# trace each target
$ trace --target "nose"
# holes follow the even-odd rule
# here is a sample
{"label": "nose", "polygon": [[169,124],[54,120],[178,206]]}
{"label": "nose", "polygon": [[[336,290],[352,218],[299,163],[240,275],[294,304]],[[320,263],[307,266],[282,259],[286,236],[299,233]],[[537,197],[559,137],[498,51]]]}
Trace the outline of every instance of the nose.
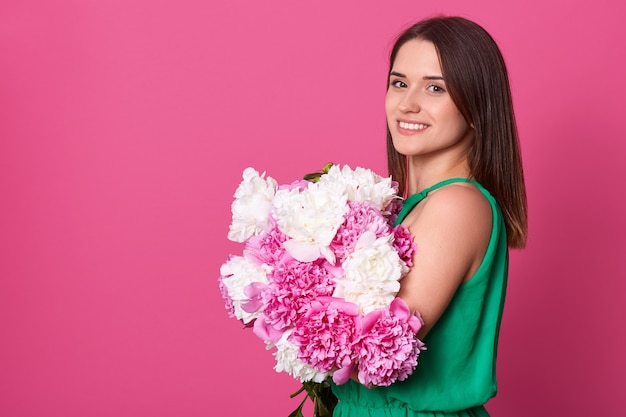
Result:
{"label": "nose", "polygon": [[399,104],[399,110],[403,112],[419,112],[421,108],[419,103],[418,92],[411,90],[407,90]]}

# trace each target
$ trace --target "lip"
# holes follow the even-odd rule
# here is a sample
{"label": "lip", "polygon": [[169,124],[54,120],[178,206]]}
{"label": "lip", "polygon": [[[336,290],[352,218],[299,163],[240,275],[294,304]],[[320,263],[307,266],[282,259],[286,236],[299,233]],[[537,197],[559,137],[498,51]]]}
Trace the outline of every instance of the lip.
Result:
{"label": "lip", "polygon": [[[427,124],[416,120],[400,119],[396,119],[396,128],[398,132],[403,135],[412,135],[422,133],[427,130],[431,126]],[[422,128],[408,128],[400,126],[402,125],[407,125],[405,124],[414,125],[420,125],[425,126]]]}

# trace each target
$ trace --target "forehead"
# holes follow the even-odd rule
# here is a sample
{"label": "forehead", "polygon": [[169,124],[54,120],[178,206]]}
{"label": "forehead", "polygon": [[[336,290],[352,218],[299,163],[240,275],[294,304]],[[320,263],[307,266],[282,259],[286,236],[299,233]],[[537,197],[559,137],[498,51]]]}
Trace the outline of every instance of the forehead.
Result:
{"label": "forehead", "polygon": [[441,68],[438,55],[435,47],[433,43],[429,41],[420,39],[412,39],[401,46],[395,58],[393,65],[393,71],[399,72],[408,75],[441,75]]}

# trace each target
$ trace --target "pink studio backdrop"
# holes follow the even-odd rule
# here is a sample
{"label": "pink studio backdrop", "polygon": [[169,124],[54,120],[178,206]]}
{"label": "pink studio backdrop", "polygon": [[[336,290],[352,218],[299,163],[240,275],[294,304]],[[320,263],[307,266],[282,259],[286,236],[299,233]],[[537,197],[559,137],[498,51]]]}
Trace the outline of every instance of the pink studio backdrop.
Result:
{"label": "pink studio backdrop", "polygon": [[483,25],[501,45],[510,70],[527,177],[531,234],[527,250],[512,252],[510,283],[499,352],[499,395],[487,405],[494,417],[626,415],[626,333],[625,202],[626,128],[624,123],[626,12],[622,1],[431,1],[290,1],[4,0],[0,5],[0,416],[286,416],[298,402],[287,397],[300,384],[272,370],[273,359],[257,338],[226,315],[216,282],[220,264],[242,247],[227,241],[231,197],[245,167],[253,166],[286,183],[329,162],[365,166],[385,174],[383,103],[387,54],[392,38],[413,20],[442,13],[464,15]]}

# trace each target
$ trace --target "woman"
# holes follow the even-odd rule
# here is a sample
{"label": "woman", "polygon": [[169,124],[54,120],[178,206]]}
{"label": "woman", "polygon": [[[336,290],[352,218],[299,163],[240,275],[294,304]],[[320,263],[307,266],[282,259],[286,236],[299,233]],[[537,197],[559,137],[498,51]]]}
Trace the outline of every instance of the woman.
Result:
{"label": "woman", "polygon": [[408,379],[385,388],[367,388],[352,380],[332,389],[340,401],[335,410],[335,417],[393,416],[489,416],[483,405],[496,393],[495,365],[498,336],[505,294],[508,265],[508,247],[524,247],[527,232],[526,195],[507,72],[499,49],[488,33],[475,23],[459,17],[438,17],[417,23],[400,35],[391,51],[389,77],[386,99],[388,162],[390,173],[408,196],[398,220],[410,228],[418,248],[411,271],[402,281],[399,296],[422,315],[424,325],[418,336],[425,342],[428,350],[421,353],[419,366]]}

